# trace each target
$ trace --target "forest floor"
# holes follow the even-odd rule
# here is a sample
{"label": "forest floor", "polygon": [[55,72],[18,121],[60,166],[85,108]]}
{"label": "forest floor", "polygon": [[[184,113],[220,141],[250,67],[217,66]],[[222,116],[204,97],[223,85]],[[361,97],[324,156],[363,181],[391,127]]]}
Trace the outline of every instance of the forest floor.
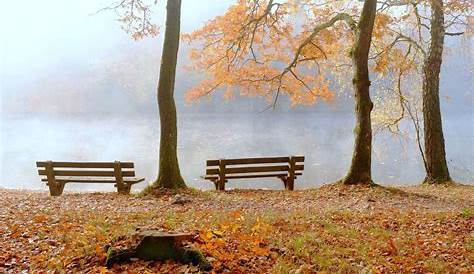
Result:
{"label": "forest floor", "polygon": [[197,267],[170,262],[156,262],[134,261],[107,269],[103,265],[106,255],[104,247],[111,242],[144,229],[192,232],[199,235],[193,244],[202,251],[212,264],[215,273],[466,273],[474,273],[474,186],[361,187],[332,184],[317,189],[296,191],[240,190],[221,192],[192,190],[179,194],[164,193],[155,197],[134,195],[126,196],[113,193],[66,193],[59,197],[51,197],[45,192],[0,189],[0,273],[167,273],[198,273]]}

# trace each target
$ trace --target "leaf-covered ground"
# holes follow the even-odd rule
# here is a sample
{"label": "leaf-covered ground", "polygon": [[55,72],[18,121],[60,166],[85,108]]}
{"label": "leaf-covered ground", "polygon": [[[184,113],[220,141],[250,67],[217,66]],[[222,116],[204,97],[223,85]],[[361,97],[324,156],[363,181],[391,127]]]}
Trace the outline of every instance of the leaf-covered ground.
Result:
{"label": "leaf-covered ground", "polygon": [[195,267],[171,262],[151,262],[135,261],[108,269],[104,268],[105,246],[139,230],[152,228],[161,230],[194,232],[199,235],[194,243],[211,262],[215,273],[466,273],[474,273],[474,186],[455,186],[445,187],[425,186],[392,188],[376,187],[349,187],[338,185],[327,185],[318,189],[297,191],[236,190],[223,193],[211,191],[206,192],[190,191],[177,195],[165,194],[154,197],[125,196],[112,193],[66,193],[59,197],[49,197],[46,192],[38,192],[0,189],[0,273],[150,273],[193,273],[198,271]]}

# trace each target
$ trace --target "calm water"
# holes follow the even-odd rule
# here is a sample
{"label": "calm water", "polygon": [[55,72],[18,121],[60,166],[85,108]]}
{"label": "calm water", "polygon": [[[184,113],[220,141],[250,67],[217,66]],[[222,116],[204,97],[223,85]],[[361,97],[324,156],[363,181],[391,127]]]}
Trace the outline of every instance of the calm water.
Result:
{"label": "calm water", "polygon": [[[312,187],[344,177],[350,162],[353,143],[353,116],[349,114],[327,113],[275,113],[270,111],[260,114],[182,114],[179,118],[179,155],[182,174],[189,185],[200,189],[211,189],[211,184],[199,178],[205,172],[205,159],[240,157],[298,155],[306,155],[304,175],[296,182],[298,188]],[[36,172],[35,160],[93,161],[135,161],[137,176],[145,176],[147,182],[156,178],[159,129],[156,118],[109,118],[11,117],[3,116],[1,127],[1,177],[0,186],[10,188],[46,189]],[[409,139],[397,139],[384,135],[376,135],[374,142],[373,174],[375,181],[385,184],[414,184],[423,179],[424,174],[421,160],[415,143]],[[451,172],[454,179],[463,182],[474,182],[474,148],[473,115],[445,115],[444,125],[447,151]],[[282,188],[281,182],[276,179],[231,180],[230,187]],[[115,190],[111,185],[89,184],[70,184],[65,188],[71,190]],[[134,189],[144,188],[146,182],[135,185]]]}

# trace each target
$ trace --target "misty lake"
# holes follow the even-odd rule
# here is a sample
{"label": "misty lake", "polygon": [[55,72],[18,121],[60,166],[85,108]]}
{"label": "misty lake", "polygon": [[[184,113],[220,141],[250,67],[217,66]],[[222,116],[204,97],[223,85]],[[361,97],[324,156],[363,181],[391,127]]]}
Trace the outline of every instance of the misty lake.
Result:
{"label": "misty lake", "polygon": [[[332,182],[344,176],[350,163],[353,141],[353,116],[348,113],[305,113],[291,112],[285,113],[268,111],[263,113],[241,114],[230,113],[224,114],[185,113],[179,114],[179,156],[182,175],[190,186],[202,189],[211,189],[213,185],[199,177],[205,173],[205,159],[242,157],[306,155],[304,175],[296,180],[296,188],[315,187],[324,183]],[[147,116],[136,118],[112,117],[50,117],[8,116],[4,115],[1,124],[1,187],[48,190],[37,174],[35,160],[75,161],[109,161],[118,160],[135,162],[137,176],[146,178],[146,182],[134,186],[134,190],[140,189],[156,178],[159,129],[158,118]],[[423,165],[414,139],[396,139],[387,134],[378,134],[374,138],[373,177],[376,182],[388,185],[418,184],[424,177]],[[473,116],[469,113],[458,115],[449,113],[443,117],[448,162],[453,179],[465,183],[472,183],[474,179],[474,151]],[[259,188],[282,189],[282,182],[274,179],[231,180],[227,188]],[[115,190],[112,185],[90,184],[68,184],[65,190]]]}

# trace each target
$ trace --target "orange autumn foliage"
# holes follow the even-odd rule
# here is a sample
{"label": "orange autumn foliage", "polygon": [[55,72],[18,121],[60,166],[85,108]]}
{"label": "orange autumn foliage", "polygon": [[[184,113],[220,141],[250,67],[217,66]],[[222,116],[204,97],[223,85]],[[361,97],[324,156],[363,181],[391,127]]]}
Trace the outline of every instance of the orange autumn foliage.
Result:
{"label": "orange autumn foliage", "polygon": [[[350,27],[342,21],[320,29],[317,34],[309,38],[318,24],[330,20],[334,15],[339,5],[325,5],[319,8],[309,5],[314,3],[299,1],[289,1],[281,4],[271,1],[251,1],[239,0],[222,15],[211,20],[202,28],[184,36],[185,41],[193,45],[190,55],[192,62],[189,68],[207,76],[186,94],[187,101],[197,100],[219,89],[225,89],[225,97],[232,98],[235,91],[244,96],[259,96],[275,103],[280,93],[288,94],[292,105],[310,105],[320,100],[329,101],[335,96],[333,80],[339,69],[336,65],[348,59],[348,49],[353,37]],[[299,23],[297,17],[303,19]]]}
{"label": "orange autumn foliage", "polygon": [[[268,0],[238,0],[226,13],[207,22],[204,27],[183,36],[192,47],[189,68],[203,76],[203,80],[186,93],[187,101],[195,101],[222,89],[225,98],[232,99],[237,93],[243,96],[262,97],[275,104],[280,94],[286,94],[290,99],[292,105],[310,105],[320,101],[331,101],[337,93],[349,90],[352,74],[349,58],[355,32],[348,23],[341,20],[319,30],[310,40],[306,41],[314,32],[314,28],[329,21],[339,14],[346,13],[356,21],[360,13],[360,3],[356,1],[340,1],[294,0],[279,2]],[[420,68],[422,64],[422,50],[427,50],[425,37],[420,38],[419,31],[425,35],[430,32],[426,28],[429,23],[429,0],[420,1],[400,1],[379,3],[373,34],[371,52],[369,58],[369,69],[373,73],[372,88],[376,104],[375,109],[375,124],[392,125],[402,116],[407,115],[399,105],[414,95],[400,94],[405,86],[420,86]],[[459,26],[466,27],[465,33],[470,33],[471,26],[465,24],[461,18],[472,18],[472,1],[458,0],[446,0],[444,6],[447,29],[454,33],[459,31]],[[419,94],[419,90],[414,90],[414,94]]]}

